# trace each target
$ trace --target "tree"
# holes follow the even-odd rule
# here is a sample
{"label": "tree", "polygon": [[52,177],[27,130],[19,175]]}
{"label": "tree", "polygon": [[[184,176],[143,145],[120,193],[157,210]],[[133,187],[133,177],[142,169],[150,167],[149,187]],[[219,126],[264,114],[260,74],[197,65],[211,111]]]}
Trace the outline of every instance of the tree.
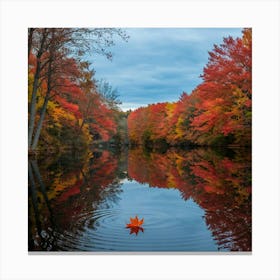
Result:
{"label": "tree", "polygon": [[[77,79],[79,74],[76,70],[75,63],[86,52],[93,51],[97,54],[105,55],[108,59],[112,59],[112,54],[108,48],[114,44],[113,38],[116,34],[126,41],[128,37],[121,29],[105,28],[90,29],[84,28],[30,28],[28,34],[28,52],[30,67],[30,73],[34,73],[29,110],[28,148],[34,150],[36,149],[47,109],[48,101],[53,97],[61,94],[61,89],[66,87],[65,82],[66,80],[74,85]],[[36,108],[39,90],[44,94],[44,102],[39,112],[39,118],[36,123],[36,118],[38,112]]]}
{"label": "tree", "polygon": [[202,77],[204,81],[197,88],[197,94],[201,101],[197,106],[196,115],[193,120],[192,125],[194,130],[202,132],[198,138],[198,142],[210,144],[214,142],[216,137],[227,137],[232,136],[230,142],[241,144],[250,145],[251,133],[251,109],[252,87],[252,41],[251,29],[244,29],[242,38],[233,39],[232,37],[225,38],[224,43],[219,46],[215,45],[213,51],[209,53],[209,61],[204,69]]}
{"label": "tree", "polygon": [[105,103],[107,104],[109,108],[114,109],[118,109],[118,104],[119,106],[122,102],[119,99],[118,89],[112,87],[109,82],[103,79],[102,79],[98,81],[97,82],[97,90],[101,95],[104,99]]}

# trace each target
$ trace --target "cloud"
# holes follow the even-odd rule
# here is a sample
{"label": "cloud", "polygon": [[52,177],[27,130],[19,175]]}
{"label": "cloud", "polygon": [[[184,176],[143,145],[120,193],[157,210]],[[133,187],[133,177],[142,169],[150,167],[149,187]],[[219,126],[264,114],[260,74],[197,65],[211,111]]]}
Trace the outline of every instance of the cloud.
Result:
{"label": "cloud", "polygon": [[148,104],[140,103],[125,102],[121,105],[120,106],[120,107],[123,111],[134,110],[140,107],[143,107],[147,105]]}
{"label": "cloud", "polygon": [[120,98],[123,102],[123,108],[134,108],[152,103],[177,100],[183,91],[191,92],[201,81],[200,75],[203,71],[208,59],[208,51],[212,50],[214,44],[218,44],[222,43],[223,38],[230,35],[234,37],[241,36],[241,28],[131,28],[133,29],[125,29],[130,36],[128,43],[118,40],[115,46],[112,50],[114,57],[112,63],[103,57],[95,56],[91,58],[96,74],[97,79],[105,78],[114,87],[118,89]]}

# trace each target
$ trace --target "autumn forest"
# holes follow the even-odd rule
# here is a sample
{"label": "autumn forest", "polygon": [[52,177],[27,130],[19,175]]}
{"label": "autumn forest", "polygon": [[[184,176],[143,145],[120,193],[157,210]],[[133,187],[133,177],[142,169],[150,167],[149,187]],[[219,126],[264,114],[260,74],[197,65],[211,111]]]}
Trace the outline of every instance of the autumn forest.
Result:
{"label": "autumn forest", "polygon": [[163,144],[171,146],[184,145],[228,145],[251,146],[252,66],[252,35],[250,29],[244,29],[242,38],[224,38],[224,42],[219,46],[215,45],[213,50],[209,52],[209,59],[202,74],[203,82],[190,93],[183,92],[178,102],[164,102],[142,107],[131,112],[122,112],[118,106],[120,101],[109,83],[105,81],[96,81],[94,73],[89,62],[83,59],[86,52],[94,51],[111,59],[111,53],[106,49],[112,45],[114,36],[120,36],[124,40],[128,40],[128,36],[120,29],[46,29],[30,28],[28,36],[28,58],[29,66],[28,70],[29,96],[29,136],[28,143],[29,151],[56,151],[68,147],[79,149],[84,149],[95,142],[106,142],[111,141],[118,145],[127,144],[126,121],[127,120],[129,142],[133,144],[150,146]]}
{"label": "autumn forest", "polygon": [[120,41],[129,44],[130,37],[126,29],[114,28],[28,28],[28,145],[29,165],[28,208],[29,214],[28,251],[251,251],[251,152],[252,130],[252,28],[243,28],[240,37],[225,36],[221,44],[215,44],[208,52],[208,61],[200,74],[201,82],[189,92],[180,92],[178,101],[149,102],[144,106],[123,110],[121,105],[125,100],[109,80],[97,78],[94,62],[90,59],[91,55],[103,57],[111,62],[114,58],[111,48]]}

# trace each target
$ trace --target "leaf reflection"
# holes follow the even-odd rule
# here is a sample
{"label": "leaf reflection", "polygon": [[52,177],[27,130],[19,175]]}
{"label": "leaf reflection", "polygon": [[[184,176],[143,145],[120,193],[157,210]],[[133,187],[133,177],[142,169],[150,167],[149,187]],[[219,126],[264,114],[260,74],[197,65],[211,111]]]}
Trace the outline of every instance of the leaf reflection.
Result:
{"label": "leaf reflection", "polygon": [[133,234],[138,235],[138,233],[139,231],[144,232],[144,228],[142,227],[129,227],[130,229],[130,234]]}

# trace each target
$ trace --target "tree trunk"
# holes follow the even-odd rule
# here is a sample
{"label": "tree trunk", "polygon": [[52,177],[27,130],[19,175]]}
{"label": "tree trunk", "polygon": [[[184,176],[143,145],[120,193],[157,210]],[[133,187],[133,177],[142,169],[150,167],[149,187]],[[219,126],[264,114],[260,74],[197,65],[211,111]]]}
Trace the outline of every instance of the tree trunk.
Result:
{"label": "tree trunk", "polygon": [[29,149],[32,143],[32,138],[35,124],[36,112],[36,100],[38,87],[41,69],[41,57],[43,53],[45,41],[46,41],[47,33],[46,29],[45,28],[42,38],[41,44],[37,54],[37,61],[36,70],[33,83],[32,94],[30,110],[29,122],[28,135],[28,147]]}
{"label": "tree trunk", "polygon": [[49,93],[47,96],[46,94],[41,112],[40,118],[38,122],[37,128],[35,133],[31,148],[33,149],[31,150],[35,150],[37,146],[38,142],[42,127],[45,116],[46,111],[49,98]]}
{"label": "tree trunk", "polygon": [[29,28],[28,31],[28,60],[30,55],[32,45],[33,37],[34,28]]}
{"label": "tree trunk", "polygon": [[36,112],[36,101],[38,85],[40,73],[40,60],[37,60],[37,64],[36,71],[34,78],[33,86],[32,91],[32,95],[30,109],[29,123],[28,136],[28,148],[30,148],[32,142],[32,138],[35,124]]}
{"label": "tree trunk", "polygon": [[[49,99],[51,91],[52,77],[52,67],[54,52],[54,43],[50,48],[50,52],[48,68],[47,80],[47,90],[46,94],[42,108],[40,117],[34,137],[31,148],[34,150],[36,149],[40,135],[42,127],[46,112],[47,106]],[[52,39],[54,39],[54,31],[52,28]]]}

